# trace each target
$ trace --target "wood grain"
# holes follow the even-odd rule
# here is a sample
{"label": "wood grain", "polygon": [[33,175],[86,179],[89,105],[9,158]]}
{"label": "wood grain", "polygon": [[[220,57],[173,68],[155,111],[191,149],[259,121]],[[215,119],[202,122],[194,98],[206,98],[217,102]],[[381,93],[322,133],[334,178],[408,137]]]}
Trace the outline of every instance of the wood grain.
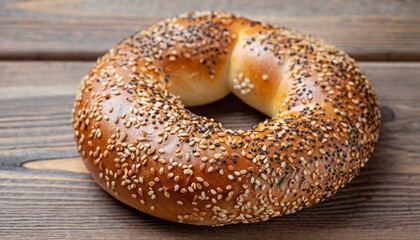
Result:
{"label": "wood grain", "polygon": [[[148,216],[123,205],[101,190],[86,173],[76,151],[69,119],[72,104],[80,79],[93,63],[89,62],[51,62],[45,61],[14,62],[0,62],[0,239],[55,239],[60,238],[83,239],[137,238],[141,239],[206,238],[235,239],[282,239],[310,238],[335,239],[339,237],[345,239],[420,239],[420,225],[420,114],[420,63],[382,63],[372,62],[359,64],[373,82],[381,102],[382,124],[380,139],[373,157],[360,176],[325,203],[293,215],[278,218],[258,224],[229,226],[221,228],[195,227],[167,222]],[[192,108],[193,112],[215,118],[229,128],[249,128],[263,119],[263,115],[243,104],[236,98],[230,96],[225,99],[207,106]]]}
{"label": "wood grain", "polygon": [[122,39],[155,23],[159,20],[185,12],[196,10],[221,10],[238,13],[250,18],[288,27],[323,38],[348,52],[358,60],[395,60],[416,61],[420,60],[420,6],[420,1],[366,0],[347,1],[343,0],[322,0],[315,3],[311,0],[288,1],[284,0],[272,0],[258,1],[252,0],[238,1],[226,0],[204,1],[177,0],[137,1],[85,0],[43,0],[1,0],[0,5],[0,59],[23,59],[78,60],[82,59],[93,60]]}
{"label": "wood grain", "polygon": [[42,160],[30,161],[22,164],[23,169],[24,168],[32,169],[49,170],[56,170],[73,172],[80,173],[89,173],[85,165],[78,156],[74,158],[52,159]]}

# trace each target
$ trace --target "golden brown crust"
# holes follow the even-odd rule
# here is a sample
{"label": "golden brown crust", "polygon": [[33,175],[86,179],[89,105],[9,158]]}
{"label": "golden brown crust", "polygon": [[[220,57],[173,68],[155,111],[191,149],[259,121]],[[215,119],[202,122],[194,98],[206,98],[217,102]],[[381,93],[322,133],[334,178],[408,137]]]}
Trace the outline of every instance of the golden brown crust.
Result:
{"label": "golden brown crust", "polygon": [[[78,148],[89,170],[99,185],[119,200],[150,215],[173,221],[199,225],[219,225],[254,222],[294,212],[324,200],[357,175],[370,156],[378,137],[380,114],[375,95],[369,82],[349,56],[331,46],[307,36],[282,28],[274,27],[216,11],[186,14],[160,23],[125,40],[100,59],[83,80],[74,106],[73,123]],[[230,91],[250,105],[272,117],[247,131],[225,129],[214,121],[192,113],[185,108],[181,100],[188,105],[199,105],[220,99]]]}

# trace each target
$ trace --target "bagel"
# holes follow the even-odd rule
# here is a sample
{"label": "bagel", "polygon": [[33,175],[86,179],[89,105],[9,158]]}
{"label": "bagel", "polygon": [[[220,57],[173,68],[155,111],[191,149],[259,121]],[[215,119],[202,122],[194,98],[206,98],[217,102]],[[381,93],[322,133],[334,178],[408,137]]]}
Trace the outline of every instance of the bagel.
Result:
{"label": "bagel", "polygon": [[[380,113],[374,90],[365,76],[347,54],[324,42],[282,27],[276,27],[222,12],[194,12],[165,20],[124,40],[99,59],[88,75],[83,78],[72,112],[72,121],[78,150],[92,176],[101,187],[118,200],[145,213],[167,220],[189,224],[218,226],[237,223],[250,223],[292,213],[320,202],[333,195],[356,176],[372,154],[379,133]],[[190,112],[185,106],[203,105],[220,99],[231,92],[244,102],[270,117],[250,130],[227,130],[214,120]]]}

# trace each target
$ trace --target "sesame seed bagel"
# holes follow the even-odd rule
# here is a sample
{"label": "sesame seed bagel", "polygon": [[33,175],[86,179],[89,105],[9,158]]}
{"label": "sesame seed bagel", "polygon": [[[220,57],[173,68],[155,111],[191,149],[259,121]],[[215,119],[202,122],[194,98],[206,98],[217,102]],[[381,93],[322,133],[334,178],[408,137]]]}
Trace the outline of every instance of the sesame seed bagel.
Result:
{"label": "sesame seed bagel", "polygon": [[[78,149],[88,169],[98,184],[115,198],[145,213],[167,220],[198,225],[220,225],[255,222],[298,211],[328,198],[356,176],[372,154],[379,133],[380,113],[375,94],[370,83],[348,55],[332,46],[306,35],[280,27],[271,26],[233,15],[219,12],[200,12],[186,14],[161,22],[124,40],[99,59],[88,75],[83,78],[73,109],[73,125]],[[184,107],[206,104],[220,99],[232,92],[247,104],[271,117],[250,130],[230,130],[211,119],[193,113]]]}

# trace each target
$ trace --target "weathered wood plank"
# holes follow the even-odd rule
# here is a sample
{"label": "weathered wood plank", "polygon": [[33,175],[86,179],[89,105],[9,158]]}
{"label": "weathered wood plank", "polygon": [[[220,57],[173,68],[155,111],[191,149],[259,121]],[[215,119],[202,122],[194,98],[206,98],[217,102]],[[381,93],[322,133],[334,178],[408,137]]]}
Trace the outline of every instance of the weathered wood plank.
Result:
{"label": "weathered wood plank", "polygon": [[[420,141],[420,108],[418,104],[420,96],[420,63],[360,63],[361,67],[373,82],[381,102],[383,119],[380,138],[375,154],[360,176],[331,199],[320,205],[293,215],[277,218],[267,222],[249,225],[239,225],[220,228],[196,227],[167,222],[148,216],[123,205],[97,187],[80,162],[73,141],[69,118],[74,95],[81,78],[93,63],[89,62],[0,62],[0,239],[52,238],[94,239],[125,238],[222,238],[244,239],[249,238],[285,238],[290,239],[316,237],[327,239],[343,238],[348,239],[417,239],[420,234]],[[213,117],[227,127],[238,128],[248,128],[265,117],[231,96],[219,102],[206,106],[191,109],[196,113]],[[23,85],[29,92],[19,90]]]}
{"label": "weathered wood plank", "polygon": [[322,0],[315,3],[311,0],[291,1],[282,0],[244,1],[234,1],[224,0],[192,2],[188,0],[128,1],[122,2],[107,0],[74,0],[68,1],[2,0],[0,11],[0,59],[93,59],[105,52],[122,39],[167,17],[194,10],[212,10],[217,9],[237,13],[252,18],[278,25],[282,25],[323,38],[347,51],[355,58],[361,60],[420,60],[420,47],[418,43],[420,38],[420,1],[368,1]]}

